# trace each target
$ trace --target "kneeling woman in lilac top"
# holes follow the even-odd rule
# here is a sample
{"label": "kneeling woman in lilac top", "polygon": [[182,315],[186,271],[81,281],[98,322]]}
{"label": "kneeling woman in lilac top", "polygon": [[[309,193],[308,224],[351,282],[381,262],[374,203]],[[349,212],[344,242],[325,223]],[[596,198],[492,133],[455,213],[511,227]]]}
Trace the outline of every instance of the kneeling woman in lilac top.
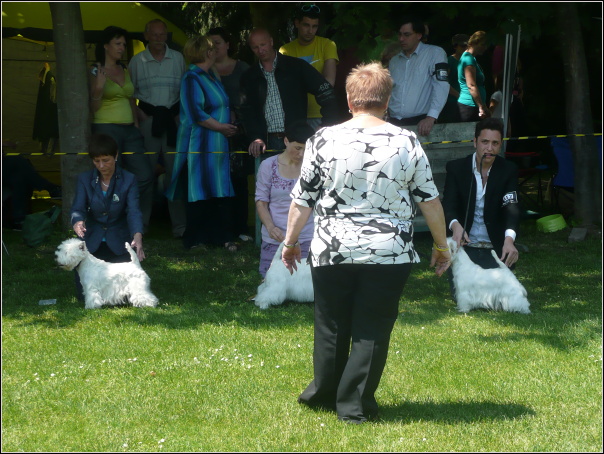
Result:
{"label": "kneeling woman in lilac top", "polygon": [[[306,140],[314,134],[314,130],[304,121],[297,121],[285,128],[285,151],[278,155],[270,157],[261,162],[257,174],[255,200],[258,215],[262,223],[262,239],[259,272],[264,278],[279,244],[284,240],[286,232],[287,218],[291,202],[290,192],[299,178],[305,147]],[[311,215],[300,235],[299,239],[303,258],[307,257],[313,234],[313,218]]]}

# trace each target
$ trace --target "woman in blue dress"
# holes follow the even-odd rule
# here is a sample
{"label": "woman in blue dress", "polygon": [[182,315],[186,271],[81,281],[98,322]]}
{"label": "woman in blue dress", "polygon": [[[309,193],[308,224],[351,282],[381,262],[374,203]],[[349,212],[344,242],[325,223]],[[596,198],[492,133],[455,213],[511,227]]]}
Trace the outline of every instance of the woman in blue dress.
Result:
{"label": "woman in blue dress", "polygon": [[171,200],[182,198],[187,200],[187,225],[183,237],[183,244],[186,249],[202,244],[223,246],[232,251],[237,250],[237,245],[233,242],[232,199],[235,196],[230,176],[228,138],[237,133],[237,126],[230,124],[229,100],[225,90],[216,73],[212,71],[216,57],[216,53],[213,42],[206,36],[199,36],[188,40],[183,49],[184,56],[191,64],[182,78],[180,100],[180,123],[177,140],[177,152],[171,182],[165,194]]}

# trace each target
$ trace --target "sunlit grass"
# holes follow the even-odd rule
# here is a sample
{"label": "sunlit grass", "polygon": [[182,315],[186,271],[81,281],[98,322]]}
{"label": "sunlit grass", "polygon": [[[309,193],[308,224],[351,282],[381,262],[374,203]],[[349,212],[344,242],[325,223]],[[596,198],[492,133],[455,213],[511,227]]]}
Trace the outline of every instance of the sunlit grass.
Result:
{"label": "sunlit grass", "polygon": [[[592,237],[581,243],[567,243],[568,231],[537,233],[533,221],[525,221],[518,241],[528,247],[515,272],[528,291],[532,315],[479,311],[461,315],[454,308],[446,278],[436,279],[425,258],[431,245],[427,233],[417,234],[417,245],[424,258],[413,270],[400,304],[400,316],[392,334],[390,353],[377,396],[383,420],[355,427],[340,423],[332,412],[308,410],[295,400],[312,378],[313,304],[289,303],[263,311],[248,301],[261,281],[257,272],[259,249],[247,243],[237,255],[220,249],[186,251],[164,231],[153,232],[146,238],[147,260],[143,263],[161,304],[152,310],[121,307],[91,311],[75,300],[73,274],[54,267],[54,250],[63,237],[58,231],[46,245],[34,250],[23,245],[17,233],[5,231],[3,237],[10,255],[3,254],[2,399],[2,451],[200,452],[231,451],[383,452],[498,451],[600,452],[602,444],[601,239]],[[57,305],[38,306],[39,299],[57,298]]]}

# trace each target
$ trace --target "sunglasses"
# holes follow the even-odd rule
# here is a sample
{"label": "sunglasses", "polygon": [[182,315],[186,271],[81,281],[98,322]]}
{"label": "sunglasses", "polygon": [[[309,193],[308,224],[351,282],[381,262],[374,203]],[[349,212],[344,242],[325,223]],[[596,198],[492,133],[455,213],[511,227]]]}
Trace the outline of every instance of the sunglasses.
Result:
{"label": "sunglasses", "polygon": [[317,5],[313,4],[309,5],[306,5],[301,8],[301,11],[305,12],[309,12],[320,13],[320,9]]}

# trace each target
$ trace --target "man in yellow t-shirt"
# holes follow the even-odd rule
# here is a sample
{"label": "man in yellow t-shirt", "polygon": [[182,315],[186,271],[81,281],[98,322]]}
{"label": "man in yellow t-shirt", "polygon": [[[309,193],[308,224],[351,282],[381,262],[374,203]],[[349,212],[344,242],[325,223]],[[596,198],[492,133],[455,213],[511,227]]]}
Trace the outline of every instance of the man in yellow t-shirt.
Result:
{"label": "man in yellow t-shirt", "polygon": [[[294,25],[298,32],[298,38],[283,46],[278,50],[282,54],[302,59],[306,61],[322,74],[325,79],[334,87],[336,76],[336,66],[339,60],[336,45],[333,41],[316,35],[319,25],[319,20],[320,8],[315,4],[303,6],[298,12],[297,16],[294,20]],[[315,131],[320,128],[321,122],[320,107],[316,101],[314,95],[308,94],[308,122]]]}

